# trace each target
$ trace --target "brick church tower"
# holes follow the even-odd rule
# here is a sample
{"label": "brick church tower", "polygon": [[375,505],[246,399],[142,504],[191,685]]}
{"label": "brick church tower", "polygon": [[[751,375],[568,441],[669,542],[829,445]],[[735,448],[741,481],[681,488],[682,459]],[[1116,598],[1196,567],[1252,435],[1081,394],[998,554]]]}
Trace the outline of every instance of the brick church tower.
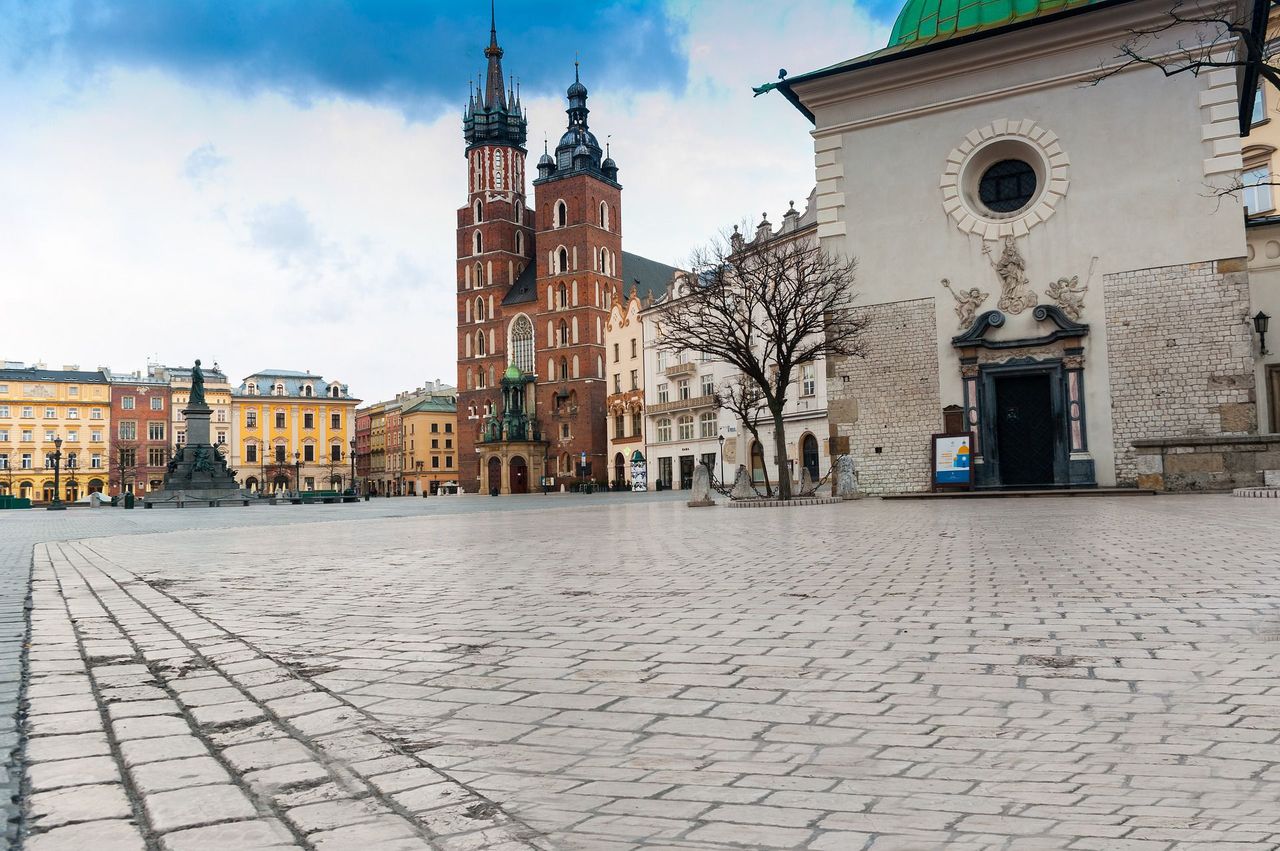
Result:
{"label": "brick church tower", "polygon": [[[468,184],[467,204],[458,210],[456,307],[458,359],[459,483],[468,492],[520,493],[537,489],[542,479],[554,489],[586,478],[606,480],[607,425],[604,329],[611,304],[623,292],[619,170],[588,127],[587,91],[575,67],[575,80],[568,90],[567,127],[552,155],[545,148],[537,168],[535,205],[526,205],[525,172],[527,125],[517,90],[504,81],[495,27],[492,23],[483,86],[472,93],[464,113]],[[644,268],[673,270],[645,260]]]}
{"label": "brick church tower", "polygon": [[527,122],[516,93],[504,80],[501,62],[503,51],[496,39],[496,24],[491,21],[490,42],[484,53],[488,63],[483,88],[471,95],[463,118],[468,166],[468,201],[457,213],[457,274],[459,481],[466,490],[475,490],[479,485],[476,446],[486,416],[496,413],[500,407],[499,383],[508,365],[507,332],[501,303],[529,263],[533,247],[530,211],[525,208],[525,169]]}
{"label": "brick church tower", "polygon": [[538,366],[544,370],[537,388],[537,406],[542,416],[545,435],[551,444],[548,474],[563,478],[597,477],[605,473],[607,449],[604,327],[611,302],[621,291],[620,270],[621,258],[620,195],[616,164],[604,153],[588,126],[587,90],[578,77],[576,62],[574,83],[568,88],[568,125],[555,150],[554,158],[545,151],[538,164],[536,180],[538,328],[544,332],[548,345]]}

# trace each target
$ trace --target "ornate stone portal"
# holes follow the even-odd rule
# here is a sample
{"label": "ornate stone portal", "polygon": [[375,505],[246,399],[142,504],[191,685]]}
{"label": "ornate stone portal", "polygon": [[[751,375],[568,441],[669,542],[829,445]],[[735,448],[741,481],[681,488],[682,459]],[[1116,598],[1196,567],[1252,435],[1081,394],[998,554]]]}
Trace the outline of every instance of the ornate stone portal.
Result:
{"label": "ornate stone portal", "polygon": [[186,444],[177,448],[167,466],[162,488],[143,497],[145,507],[192,502],[217,504],[223,501],[245,501],[247,497],[236,484],[235,473],[222,453],[220,446],[210,443],[210,420],[213,412],[205,401],[203,372],[200,367],[201,361],[197,359],[192,370],[192,384],[187,407],[182,410],[186,423]]}

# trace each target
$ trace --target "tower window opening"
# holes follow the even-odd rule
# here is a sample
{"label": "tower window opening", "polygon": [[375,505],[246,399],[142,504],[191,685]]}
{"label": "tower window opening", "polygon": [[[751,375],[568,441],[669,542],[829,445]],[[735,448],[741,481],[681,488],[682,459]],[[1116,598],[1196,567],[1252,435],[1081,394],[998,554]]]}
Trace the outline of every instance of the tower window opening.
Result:
{"label": "tower window opening", "polygon": [[558,201],[555,210],[555,227],[562,228],[567,225],[567,204],[563,201]]}
{"label": "tower window opening", "polygon": [[473,217],[474,223],[481,223],[483,220],[483,210],[481,201],[477,200],[474,206],[474,213]]}

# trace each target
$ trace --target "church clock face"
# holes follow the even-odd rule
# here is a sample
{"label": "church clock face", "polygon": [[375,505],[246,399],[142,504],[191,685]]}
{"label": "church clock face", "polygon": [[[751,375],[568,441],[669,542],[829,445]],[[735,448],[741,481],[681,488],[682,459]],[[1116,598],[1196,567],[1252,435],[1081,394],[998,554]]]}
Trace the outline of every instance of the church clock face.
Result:
{"label": "church clock face", "polygon": [[503,158],[501,150],[494,151],[492,173],[494,189],[501,190],[504,188],[503,165]]}

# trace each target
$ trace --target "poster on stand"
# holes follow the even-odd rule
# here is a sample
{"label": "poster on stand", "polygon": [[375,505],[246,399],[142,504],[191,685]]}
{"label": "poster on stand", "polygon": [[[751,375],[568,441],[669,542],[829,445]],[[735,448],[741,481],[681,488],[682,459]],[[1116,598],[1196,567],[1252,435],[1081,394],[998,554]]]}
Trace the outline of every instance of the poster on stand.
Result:
{"label": "poster on stand", "polygon": [[932,439],[932,489],[935,491],[943,489],[968,489],[972,487],[973,481],[972,455],[973,449],[973,432],[959,434],[933,434]]}

